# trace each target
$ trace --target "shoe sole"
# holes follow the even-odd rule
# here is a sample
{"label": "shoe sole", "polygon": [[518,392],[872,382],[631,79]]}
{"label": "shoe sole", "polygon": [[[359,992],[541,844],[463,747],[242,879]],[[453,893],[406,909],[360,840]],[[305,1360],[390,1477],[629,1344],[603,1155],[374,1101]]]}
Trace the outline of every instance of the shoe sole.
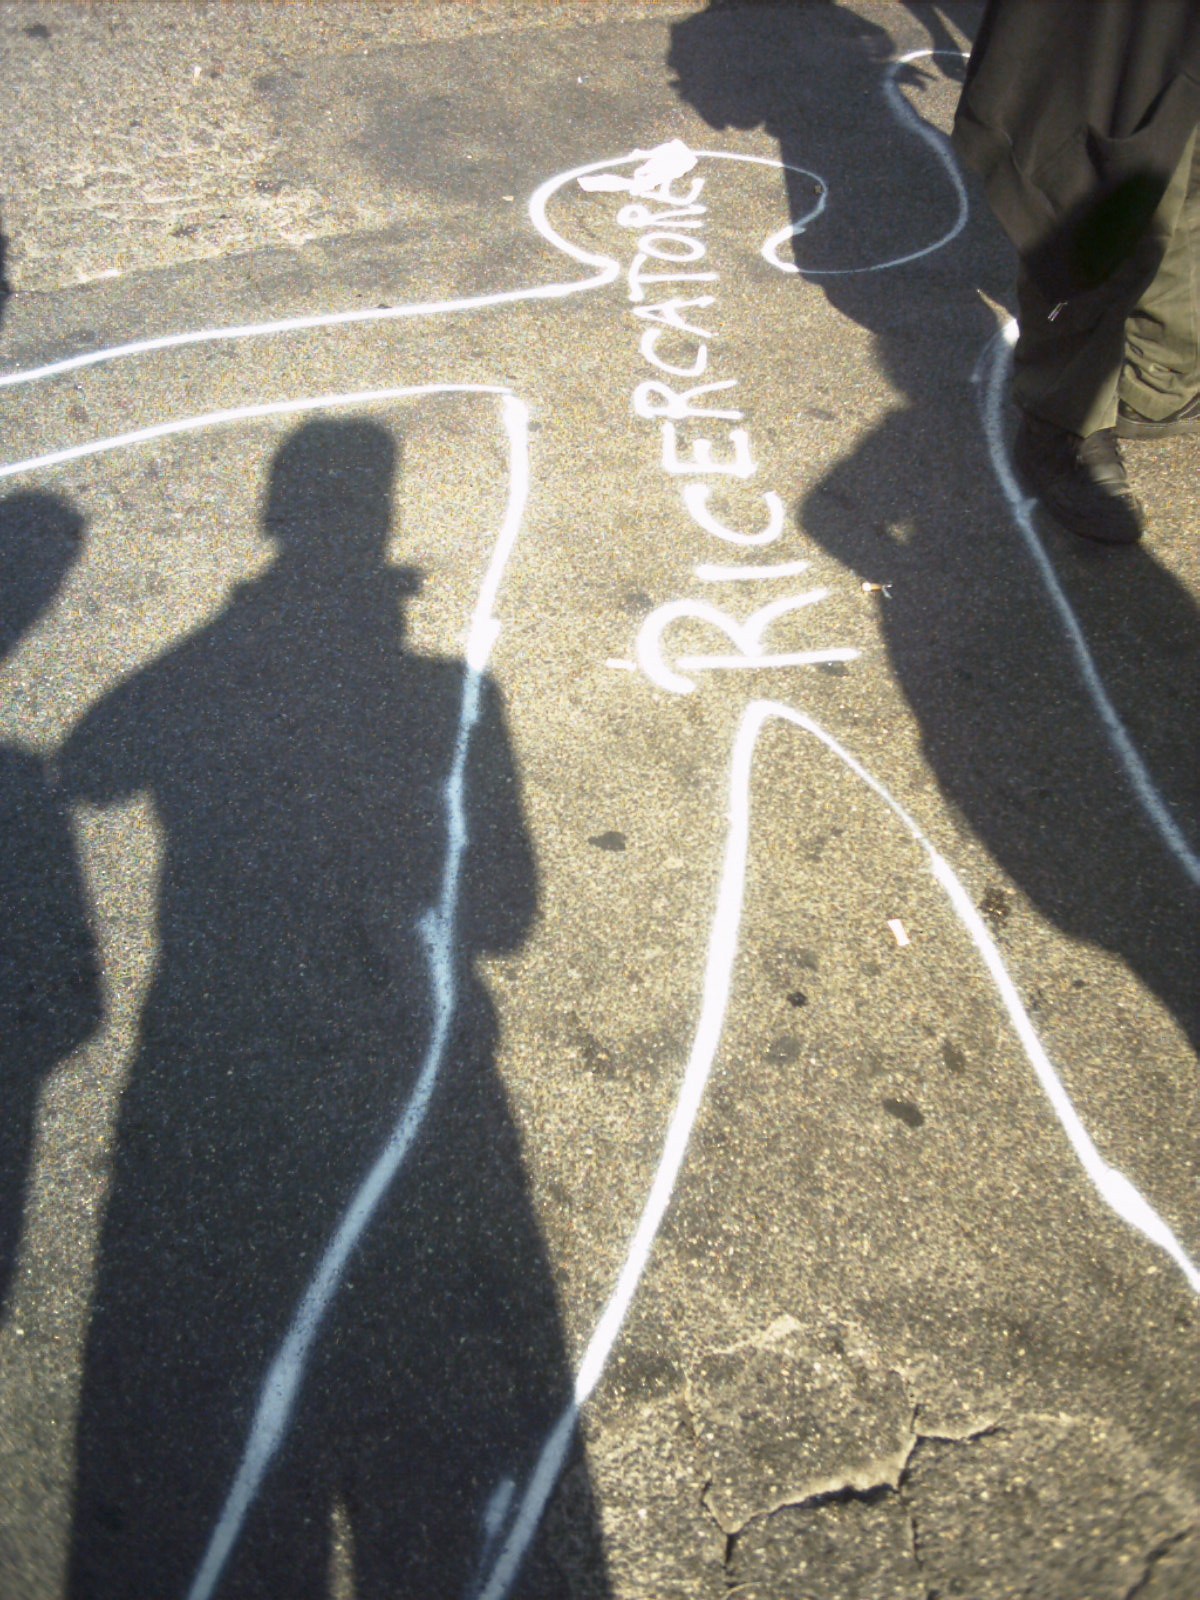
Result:
{"label": "shoe sole", "polygon": [[1116,430],[1119,439],[1149,441],[1196,433],[1200,433],[1200,416],[1156,422],[1148,420],[1128,418],[1118,415]]}

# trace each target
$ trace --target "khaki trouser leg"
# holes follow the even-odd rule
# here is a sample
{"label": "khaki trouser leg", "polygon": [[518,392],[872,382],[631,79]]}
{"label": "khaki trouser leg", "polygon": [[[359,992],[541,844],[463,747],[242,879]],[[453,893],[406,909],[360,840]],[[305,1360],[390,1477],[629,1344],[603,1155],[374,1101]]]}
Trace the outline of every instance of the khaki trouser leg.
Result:
{"label": "khaki trouser leg", "polygon": [[1181,408],[1200,390],[1200,138],[1193,134],[1191,146],[1173,180],[1187,192],[1159,270],[1129,318],[1126,330],[1126,355],[1119,385],[1119,396],[1144,417],[1159,422]]}
{"label": "khaki trouser leg", "polygon": [[1193,136],[1154,216],[1150,230],[1133,256],[1101,288],[1078,295],[1057,308],[1043,295],[1021,264],[1018,272],[1019,338],[1014,354],[1013,398],[1023,410],[1081,436],[1115,425],[1119,394],[1154,421],[1173,412],[1196,392],[1198,309],[1196,299],[1200,195],[1190,183],[1197,140]]}

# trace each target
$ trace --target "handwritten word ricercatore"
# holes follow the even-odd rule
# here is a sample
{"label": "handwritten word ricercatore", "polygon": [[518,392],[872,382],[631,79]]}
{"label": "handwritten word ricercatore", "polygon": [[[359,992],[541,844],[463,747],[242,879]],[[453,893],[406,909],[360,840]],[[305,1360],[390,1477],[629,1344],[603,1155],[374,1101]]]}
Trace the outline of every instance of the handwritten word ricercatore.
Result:
{"label": "handwritten word ricercatore", "polygon": [[[618,226],[638,232],[635,253],[625,275],[633,317],[641,323],[640,354],[657,375],[636,385],[631,400],[635,416],[659,425],[662,470],[679,483],[682,506],[692,524],[707,536],[738,548],[760,548],[776,542],[784,533],[785,511],[780,495],[769,489],[760,496],[766,524],[750,532],[732,527],[715,512],[710,502],[715,480],[747,481],[757,470],[743,411],[714,399],[737,387],[738,379],[709,377],[710,347],[717,334],[699,320],[717,301],[714,293],[701,287],[719,283],[719,274],[706,264],[704,177],[691,176],[685,188],[678,187],[697,164],[697,157],[678,140],[659,147],[629,179],[610,174],[580,180],[584,188],[622,189],[635,197],[616,214]],[[688,671],[795,666],[855,658],[857,650],[841,649],[767,654],[764,641],[768,627],[781,616],[824,599],[829,591],[820,589],[771,601],[742,621],[701,599],[678,599],[660,606],[647,617],[638,638],[638,663],[650,681],[674,693],[690,693],[695,687]],[[667,628],[682,617],[710,624],[735,648],[732,653],[682,657],[673,669],[664,658],[663,641]],[[720,583],[787,579],[807,569],[805,561],[765,566],[697,566],[696,575],[701,582]]]}

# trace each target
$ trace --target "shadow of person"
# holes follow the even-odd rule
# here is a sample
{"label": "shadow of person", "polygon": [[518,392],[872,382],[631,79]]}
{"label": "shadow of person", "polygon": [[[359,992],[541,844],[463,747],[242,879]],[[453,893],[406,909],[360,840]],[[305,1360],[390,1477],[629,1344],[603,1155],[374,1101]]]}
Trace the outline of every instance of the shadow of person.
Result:
{"label": "shadow of person", "polygon": [[[794,241],[797,294],[821,292],[838,313],[867,330],[891,408],[866,431],[850,396],[841,412],[855,446],[806,492],[797,525],[859,578],[891,585],[878,610],[892,673],[920,726],[923,752],[943,794],[1020,890],[1065,933],[1123,957],[1194,1041],[1199,1037],[1194,910],[1179,865],[1149,826],[1083,685],[1065,635],[1016,532],[990,463],[973,372],[996,320],[979,295],[1011,305],[1014,262],[1000,231],[980,206],[944,248],[886,270],[860,270],[910,254],[952,232],[955,192],[925,142],[900,128],[880,91],[880,62],[890,53],[879,30],[821,9],[822,43],[814,43],[814,9],[807,6],[710,10],[676,25],[668,59],[680,94],[717,126],[763,127],[778,140],[781,160],[823,175],[831,198],[825,215]],[[1146,546],[1103,553],[1052,532],[1048,547],[1115,705],[1182,825],[1196,836],[1194,738],[1200,715],[1196,603]],[[791,174],[793,220],[812,210],[811,182]],[[903,81],[919,91],[941,76],[938,67],[918,62],[905,67]],[[811,351],[797,351],[797,366],[834,385]],[[1077,965],[1053,981],[1085,985]],[[863,37],[853,50],[833,49],[843,35]],[[824,388],[822,406],[837,405],[836,390]]]}
{"label": "shadow of person", "polygon": [[[858,145],[856,124],[865,94],[879,95],[879,72],[894,56],[892,36],[887,29],[832,0],[709,0],[708,8],[671,25],[667,64],[675,91],[716,131],[761,129],[777,141],[792,221],[808,215],[812,208],[811,170],[838,177],[835,205],[841,218],[853,216],[856,245],[861,250],[897,255],[894,206],[886,218],[876,219],[879,190],[891,180],[891,162],[868,158],[849,163],[829,160],[848,135],[851,147]],[[930,32],[936,72],[961,78],[963,64],[938,7],[914,2],[905,5]],[[816,237],[827,238],[830,226],[824,221]],[[838,108],[847,122],[839,128]],[[902,83],[914,68],[903,69]]]}
{"label": "shadow of person", "polygon": [[[265,524],[279,557],[213,621],[119,686],[88,713],[61,752],[65,785],[74,797],[101,806],[137,793],[151,797],[164,836],[156,968],[118,1126],[83,1378],[70,1593],[83,1598],[188,1594],[239,1471],[265,1383],[331,1237],[404,1114],[431,1049],[437,996],[457,995],[448,1043],[420,1131],[362,1235],[319,1327],[286,1429],[213,1591],[225,1596],[325,1596],[341,1561],[360,1600],[468,1594],[500,1507],[498,1486],[522,1478],[571,1393],[548,1261],[524,1181],[520,1143],[495,1066],[498,1019],[475,966],[479,955],[514,950],[528,934],[538,905],[535,866],[497,688],[483,677],[474,727],[467,726],[463,664],[414,656],[403,644],[402,609],[417,576],[385,563],[395,448],[387,432],[362,420],[308,423],[283,443],[273,465]],[[583,1593],[606,1593],[598,1538],[586,1506],[570,1536]],[[455,939],[431,957],[420,920],[441,901],[446,873],[459,874]],[[552,1557],[535,1550],[524,1578],[532,1594],[562,1592]],[[452,819],[448,785],[465,739],[464,815]],[[456,867],[447,852],[448,830],[465,824],[466,848]]]}
{"label": "shadow of person", "polygon": [[[20,1239],[39,1091],[53,1067],[92,1034],[102,1017],[99,977],[78,865],[64,804],[37,752],[14,743],[0,746],[0,1053],[0,1308],[6,1303]],[[0,659],[6,658],[53,600],[79,552],[84,522],[64,500],[44,493],[16,493],[0,501]]]}

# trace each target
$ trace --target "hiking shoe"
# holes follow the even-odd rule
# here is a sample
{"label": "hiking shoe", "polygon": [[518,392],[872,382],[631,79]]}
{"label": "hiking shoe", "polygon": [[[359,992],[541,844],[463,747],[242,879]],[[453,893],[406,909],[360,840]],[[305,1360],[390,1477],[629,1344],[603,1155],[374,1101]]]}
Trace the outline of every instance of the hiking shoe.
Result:
{"label": "hiking shoe", "polygon": [[1200,390],[1187,403],[1166,418],[1157,421],[1144,417],[1124,401],[1119,401],[1116,431],[1121,439],[1152,440],[1200,432]]}
{"label": "hiking shoe", "polygon": [[1136,542],[1146,530],[1143,510],[1129,486],[1113,428],[1098,430],[1085,438],[1059,428],[1024,412],[1013,446],[1013,463],[1020,477],[1062,528],[1082,537],[1106,543],[1123,544]]}

